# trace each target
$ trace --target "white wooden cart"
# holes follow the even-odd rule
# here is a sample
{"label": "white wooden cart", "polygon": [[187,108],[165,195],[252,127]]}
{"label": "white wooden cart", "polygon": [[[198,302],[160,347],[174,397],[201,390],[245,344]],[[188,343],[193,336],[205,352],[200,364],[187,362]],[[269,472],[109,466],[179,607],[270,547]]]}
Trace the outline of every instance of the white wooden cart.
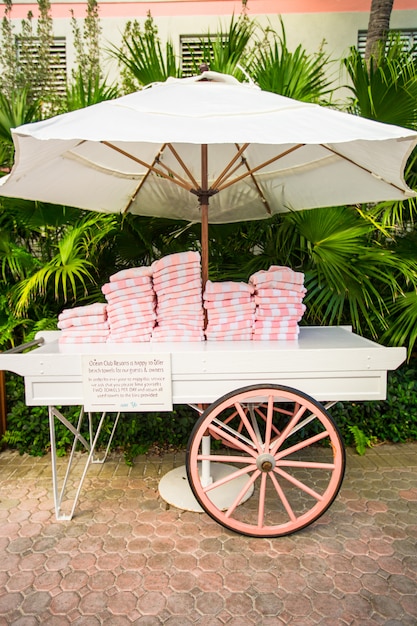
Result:
{"label": "white wooden cart", "polygon": [[[57,519],[69,519],[73,516],[88,467],[93,462],[96,445],[106,414],[113,418],[113,436],[120,413],[129,411],[168,410],[174,405],[189,404],[200,413],[188,443],[185,468],[178,468],[163,478],[159,487],[162,497],[178,507],[188,508],[186,474],[194,503],[222,525],[239,533],[254,536],[279,536],[294,532],[310,524],[326,511],[336,497],[342,482],[345,468],[345,450],[337,427],[327,410],[336,401],[364,401],[385,399],[387,371],[396,369],[406,358],[405,348],[387,348],[354,334],[349,327],[301,327],[298,343],[272,342],[222,342],[60,345],[58,331],[38,333],[32,351],[19,352],[19,348],[0,355],[0,368],[24,376],[27,406],[49,406],[53,490]],[[55,429],[55,420],[62,422],[74,436],[74,442],[63,483],[58,487]],[[84,470],[79,478],[75,497],[69,499],[66,489],[78,442],[86,449]],[[79,405],[81,409],[77,424],[70,423],[56,406]],[[89,421],[89,438],[80,434],[85,414]],[[92,411],[100,411],[98,425],[93,427]]]}

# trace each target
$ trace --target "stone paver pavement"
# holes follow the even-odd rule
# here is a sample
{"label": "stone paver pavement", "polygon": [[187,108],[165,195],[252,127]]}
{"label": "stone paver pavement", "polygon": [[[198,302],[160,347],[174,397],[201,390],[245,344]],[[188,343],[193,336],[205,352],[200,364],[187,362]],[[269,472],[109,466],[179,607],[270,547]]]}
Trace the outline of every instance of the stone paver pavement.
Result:
{"label": "stone paver pavement", "polygon": [[347,470],[341,492],[329,511],[315,524],[291,536],[274,539],[256,539],[233,534],[204,514],[181,511],[165,504],[158,495],[159,476],[183,462],[183,455],[141,457],[130,469],[121,455],[113,454],[103,466],[90,467],[73,520],[57,522],[54,517],[49,458],[35,459],[8,451],[0,452],[0,626],[99,626],[158,626],[162,624],[169,626],[252,626],[310,625],[335,626],[417,626],[417,443],[376,447],[361,457],[349,450]]}

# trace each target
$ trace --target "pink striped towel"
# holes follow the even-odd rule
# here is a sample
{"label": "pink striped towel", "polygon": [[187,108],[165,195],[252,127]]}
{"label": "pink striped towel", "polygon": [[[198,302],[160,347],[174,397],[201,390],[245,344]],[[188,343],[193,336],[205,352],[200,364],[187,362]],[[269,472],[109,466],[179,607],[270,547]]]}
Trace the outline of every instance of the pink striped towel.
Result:
{"label": "pink striped towel", "polygon": [[262,319],[258,319],[254,321],[253,326],[254,330],[262,329],[275,331],[274,330],[282,329],[293,329],[298,328],[298,323],[295,319],[267,318]]}
{"label": "pink striped towel", "polygon": [[187,307],[191,310],[195,310],[202,309],[201,293],[188,296],[178,296],[175,298],[163,298],[158,300],[158,310],[161,310],[169,308],[178,307],[183,308]]}
{"label": "pink striped towel", "polygon": [[186,285],[173,283],[168,283],[163,287],[159,289],[154,288],[158,298],[166,295],[175,294],[194,295],[197,289],[201,292],[202,283],[201,278],[190,281],[188,281]]}
{"label": "pink striped towel", "polygon": [[125,269],[118,272],[109,277],[110,282],[114,282],[130,278],[147,277],[152,277],[152,270],[150,266],[145,266],[141,267],[137,267]]}
{"label": "pink striped towel", "polygon": [[205,300],[203,306],[207,309],[221,309],[225,307],[234,307],[238,308],[242,305],[247,304],[253,305],[254,300],[252,296],[247,296],[249,297],[236,298],[220,300]]}
{"label": "pink striped towel", "polygon": [[285,333],[287,332],[275,333],[266,331],[262,333],[254,333],[252,339],[255,341],[296,341],[298,338],[298,333],[291,332]]}
{"label": "pink striped towel", "polygon": [[206,332],[217,332],[221,331],[225,332],[235,330],[252,329],[253,324],[252,320],[244,320],[242,321],[238,321],[223,323],[217,323],[213,324],[209,322],[206,329]]}
{"label": "pink striped towel", "polygon": [[253,274],[249,279],[250,284],[259,286],[263,282],[271,280],[279,281],[287,283],[302,284],[304,283],[304,273],[294,271],[290,268],[283,266],[272,266],[267,270],[261,270]]}
{"label": "pink striped towel", "polygon": [[112,305],[108,304],[108,316],[117,315],[134,315],[138,313],[144,312],[148,313],[154,311],[156,302],[152,300],[138,301],[128,301],[126,300]]}
{"label": "pink striped towel", "polygon": [[296,317],[305,313],[306,307],[304,304],[299,304],[297,305],[277,306],[269,305],[263,306],[259,306],[256,308],[255,315],[256,318],[265,317],[286,317],[291,316]]}
{"label": "pink striped towel", "polygon": [[300,300],[302,299],[307,290],[299,291],[288,289],[260,288],[262,289],[257,289],[255,293],[255,297],[261,298],[265,297],[269,298],[286,297],[294,297]]}
{"label": "pink striped towel", "polygon": [[184,341],[189,342],[200,341],[204,341],[204,334],[202,330],[167,329],[160,329],[157,326],[152,333],[151,341],[160,342],[164,341],[169,342],[179,342]]}
{"label": "pink striped towel", "polygon": [[167,283],[173,283],[180,284],[185,282],[189,280],[193,280],[201,277],[201,270],[199,266],[197,267],[191,266],[189,269],[185,268],[175,268],[171,271],[166,270],[157,274],[153,278],[153,282],[155,286],[162,286]]}
{"label": "pink striped towel", "polygon": [[306,289],[303,284],[287,283],[280,281],[270,280],[266,280],[260,283],[258,287],[255,287],[255,293],[260,289],[277,289],[290,290],[298,292],[306,293]]}
{"label": "pink striped towel", "polygon": [[73,334],[75,335],[60,335],[58,340],[59,344],[89,344],[102,343],[106,343],[107,339],[107,335],[91,337],[80,336]]}
{"label": "pink striped towel", "polygon": [[206,283],[204,294],[204,299],[210,299],[210,295],[221,294],[239,294],[241,293],[252,294],[254,290],[253,286],[243,282],[227,281],[217,282],[213,282],[209,280]]}
{"label": "pink striped towel", "polygon": [[206,337],[207,341],[249,341],[252,339],[252,335],[251,331],[240,331],[218,332],[212,332],[206,331]]}
{"label": "pink striped towel", "polygon": [[136,287],[141,288],[145,291],[152,289],[152,282],[150,277],[139,277],[135,278],[128,278],[121,280],[110,282],[103,285],[101,290],[104,295],[108,294],[121,291],[129,288]]}
{"label": "pink striped towel", "polygon": [[173,253],[162,258],[154,262],[151,267],[154,274],[164,269],[171,268],[175,266],[181,266],[186,263],[195,264],[201,264],[201,257],[199,252],[191,251],[187,252]]}
{"label": "pink striped towel", "polygon": [[105,329],[109,327],[107,319],[105,315],[101,315],[97,316],[83,316],[65,319],[61,320],[58,318],[57,328],[64,329],[73,327],[88,326],[92,326],[96,329]]}
{"label": "pink striped towel", "polygon": [[120,299],[128,297],[128,296],[132,298],[137,297],[142,297],[140,298],[148,297],[150,298],[154,296],[154,290],[152,286],[133,286],[131,287],[126,287],[126,288],[114,291],[111,291],[105,294],[106,299],[108,303],[114,303]]}
{"label": "pink striped towel", "polygon": [[81,306],[70,309],[65,309],[60,313],[58,317],[60,320],[82,316],[95,315],[106,315],[107,305],[106,303],[94,303],[89,305]]}

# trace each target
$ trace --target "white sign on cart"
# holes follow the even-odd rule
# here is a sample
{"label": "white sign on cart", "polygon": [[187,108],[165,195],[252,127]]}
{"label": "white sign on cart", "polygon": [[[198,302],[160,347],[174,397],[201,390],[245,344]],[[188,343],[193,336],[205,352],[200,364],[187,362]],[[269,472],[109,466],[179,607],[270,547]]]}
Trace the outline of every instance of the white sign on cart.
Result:
{"label": "white sign on cart", "polygon": [[94,355],[83,355],[82,364],[85,405],[86,411],[169,411],[173,408],[171,381],[171,369],[170,354],[159,354],[155,355],[148,354]]}

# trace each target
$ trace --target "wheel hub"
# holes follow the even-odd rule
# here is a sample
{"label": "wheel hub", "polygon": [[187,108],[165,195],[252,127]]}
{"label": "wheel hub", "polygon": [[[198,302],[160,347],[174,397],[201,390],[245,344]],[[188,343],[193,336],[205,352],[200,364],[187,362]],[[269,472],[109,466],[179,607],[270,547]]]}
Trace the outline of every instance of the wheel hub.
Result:
{"label": "wheel hub", "polygon": [[264,472],[269,472],[273,470],[275,468],[276,464],[275,458],[270,454],[266,453],[262,453],[264,454],[259,455],[256,461],[257,468],[261,471]]}

